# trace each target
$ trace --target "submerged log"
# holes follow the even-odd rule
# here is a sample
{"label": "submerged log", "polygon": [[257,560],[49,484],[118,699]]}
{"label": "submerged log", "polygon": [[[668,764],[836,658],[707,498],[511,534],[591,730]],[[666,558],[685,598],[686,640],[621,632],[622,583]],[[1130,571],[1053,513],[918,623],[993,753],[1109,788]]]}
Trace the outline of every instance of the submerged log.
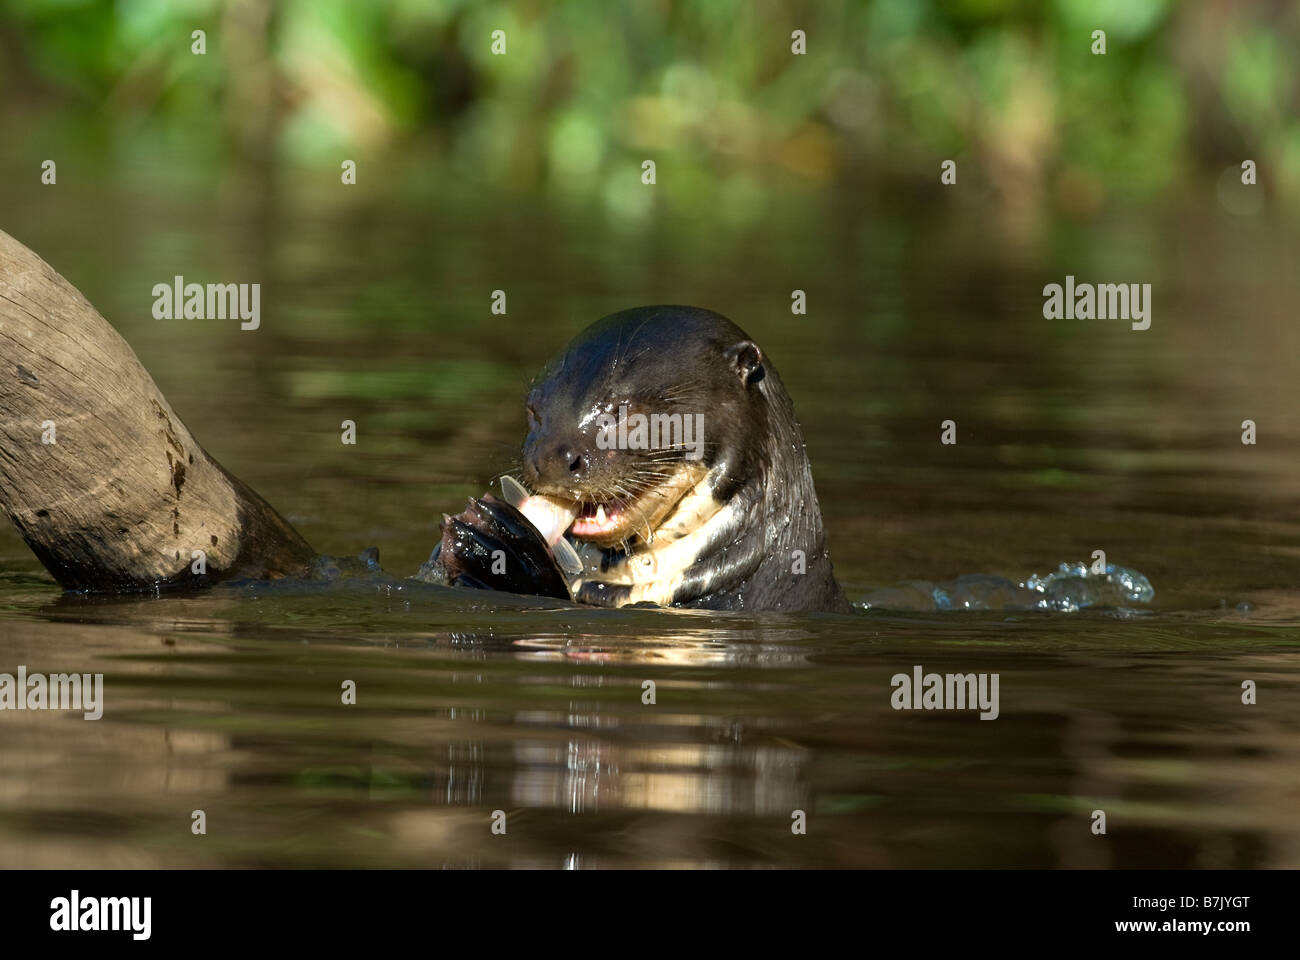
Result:
{"label": "submerged log", "polygon": [[168,584],[202,584],[233,577],[261,578],[303,575],[315,553],[302,537],[256,493],[226,471],[198,445],[122,337],[67,280],[22,244],[0,230],[0,503],[31,549],[60,584],[71,590],[126,591]]}

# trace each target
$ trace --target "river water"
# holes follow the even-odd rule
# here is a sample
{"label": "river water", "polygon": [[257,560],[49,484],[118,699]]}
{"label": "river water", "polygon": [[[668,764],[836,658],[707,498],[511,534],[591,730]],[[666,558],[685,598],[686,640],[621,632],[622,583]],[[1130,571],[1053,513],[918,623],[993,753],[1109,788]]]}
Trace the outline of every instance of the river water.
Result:
{"label": "river water", "polygon": [[[141,158],[116,158],[52,195],[18,191],[3,227],[65,274],[123,333],[194,434],[220,462],[266,496],[324,555],[349,556],[378,545],[384,571],[319,582],[232,585],[194,596],[64,597],[11,529],[0,533],[0,671],[104,673],[103,719],[36,710],[0,714],[0,866],[797,867],[1043,866],[1300,867],[1300,518],[1296,243],[1281,226],[1204,207],[1080,223],[1005,218],[974,208],[901,213],[869,188],[789,195],[748,207],[664,204],[631,221],[604,209],[452,186],[418,188],[415,173],[350,193],[302,178],[176,182]],[[541,363],[587,322],[628,305],[692,302],[728,314],[761,344],[786,381],[803,424],[837,572],[852,599],[875,602],[851,617],[582,609],[406,582],[438,539],[438,520],[511,466],[523,433],[522,395]],[[925,609],[930,585],[977,573],[1021,582],[1097,552],[1150,578],[1154,599],[1071,611]],[[1044,320],[1042,287],[1066,279],[1153,283],[1152,328],[1138,333],[1122,321]],[[262,322],[153,320],[151,288],[179,273],[191,281],[262,282]],[[998,674],[1000,714],[892,709],[892,676],[923,671]],[[808,315],[790,314],[793,289],[807,291]],[[508,293],[506,316],[489,313],[495,289]],[[345,419],[357,423],[356,446],[339,443]],[[940,444],[942,421],[955,421],[957,444]],[[1241,443],[1243,420],[1256,422],[1258,443]],[[207,834],[191,833],[193,811],[205,812]],[[169,171],[203,165],[172,157]]]}

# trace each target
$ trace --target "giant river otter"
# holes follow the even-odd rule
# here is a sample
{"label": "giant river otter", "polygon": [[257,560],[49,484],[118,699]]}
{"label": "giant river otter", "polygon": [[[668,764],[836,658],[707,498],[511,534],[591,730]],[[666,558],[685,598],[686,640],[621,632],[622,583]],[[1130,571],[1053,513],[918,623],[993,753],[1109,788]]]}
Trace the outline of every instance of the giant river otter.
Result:
{"label": "giant river otter", "polygon": [[[444,523],[441,542],[417,579],[612,606],[640,604],[740,610],[849,610],[833,575],[808,461],[789,398],[776,371],[746,334],[722,316],[698,308],[663,306],[622,311],[590,326],[544,369],[527,399],[529,424],[519,478],[502,478],[500,498],[486,495]],[[223,469],[187,430],[124,340],[65,279],[30,250],[0,231],[0,356],[10,374],[0,378],[0,506],[41,561],[65,590],[117,592],[210,586],[221,581],[314,577],[335,571],[266,501]],[[362,555],[369,570],[378,569],[377,550]]]}
{"label": "giant river otter", "polygon": [[502,498],[472,498],[463,514],[444,518],[443,537],[419,577],[463,586],[558,597],[610,607],[639,603],[711,609],[848,611],[850,606],[833,576],[808,459],[790,398],[770,361],[742,330],[719,314],[693,307],[655,305],[609,315],[584,330],[545,368],[527,398],[528,432],[523,448],[522,474],[533,496],[507,477]]}

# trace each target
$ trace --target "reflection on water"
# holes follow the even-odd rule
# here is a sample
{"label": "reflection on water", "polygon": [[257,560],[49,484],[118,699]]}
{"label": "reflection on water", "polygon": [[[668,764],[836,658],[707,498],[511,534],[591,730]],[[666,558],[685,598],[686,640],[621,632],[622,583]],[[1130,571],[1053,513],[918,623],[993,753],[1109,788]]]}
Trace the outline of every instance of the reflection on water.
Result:
{"label": "reflection on water", "polygon": [[[764,617],[503,607],[421,584],[354,583],[334,590],[227,588],[201,597],[102,602],[37,597],[34,583],[10,581],[5,661],[51,672],[75,669],[106,673],[106,717],[95,723],[37,711],[6,714],[0,783],[0,857],[6,865],[183,866],[318,865],[381,866],[1294,866],[1300,858],[1300,689],[1292,631],[1235,612],[1152,615],[1135,620],[1108,614],[880,614],[845,617]],[[900,713],[889,708],[890,676],[916,664],[937,672],[989,671],[1001,676],[1001,716],[989,723],[970,713]],[[1259,685],[1259,706],[1239,703],[1243,677]],[[207,812],[208,836],[190,836],[190,813]],[[1095,808],[1108,813],[1107,838],[1088,831]],[[808,813],[807,835],[789,830],[796,809]],[[356,683],[356,706],[340,703],[344,680]],[[490,833],[495,810],[506,812],[506,836]]]}
{"label": "reflection on water", "polygon": [[[61,597],[13,532],[0,534],[0,670],[104,672],[107,704],[100,722],[35,711],[0,714],[0,864],[11,866],[1300,866],[1300,687],[1295,382],[1300,382],[1294,242],[1263,223],[1186,217],[1001,228],[964,212],[902,219],[852,196],[780,206],[752,227],[654,217],[635,230],[591,214],[481,197],[291,192],[274,186],[214,211],[210,192],[157,188],[145,159],[109,196],[73,184],[41,202],[17,197],[5,228],[43,254],[115,322],[202,443],[285,512],[320,551],[347,557],[377,543],[389,574],[223,588],[205,595],[107,600]],[[801,413],[837,571],[853,598],[980,573],[1013,584],[1095,551],[1150,578],[1158,593],[1148,606],[1106,603],[1072,614],[1025,611],[867,611],[851,617],[586,610],[406,583],[435,542],[438,518],[510,465],[522,435],[521,396],[540,363],[591,318],[652,301],[699,303],[732,316],[767,348]],[[151,319],[151,287],[162,278],[208,274],[264,283],[262,330]],[[1069,274],[1153,282],[1151,330],[1041,319],[1041,285]],[[890,676],[917,665],[938,672],[999,672],[1001,715],[891,710]],[[490,291],[509,285],[509,315],[489,316]],[[809,290],[810,316],[790,317],[789,290]],[[341,420],[357,421],[358,446],[338,444]],[[1240,444],[1240,422],[1259,423],[1260,444]],[[958,444],[937,443],[945,419],[957,421]],[[111,246],[88,223],[120,222]],[[190,834],[193,810],[207,813],[207,836]],[[1107,836],[1090,833],[1095,809],[1107,812]],[[1241,704],[1242,680],[1257,684],[1258,704]],[[794,810],[808,815],[806,836],[790,832]],[[494,810],[506,812],[507,834],[490,832]],[[346,680],[356,682],[356,705],[340,702]]]}

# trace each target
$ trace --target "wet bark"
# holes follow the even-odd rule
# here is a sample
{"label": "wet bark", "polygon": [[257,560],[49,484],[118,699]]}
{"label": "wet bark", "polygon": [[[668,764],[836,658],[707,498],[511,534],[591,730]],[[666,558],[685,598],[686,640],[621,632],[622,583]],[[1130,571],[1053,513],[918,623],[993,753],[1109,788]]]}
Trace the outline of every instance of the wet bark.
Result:
{"label": "wet bark", "polygon": [[202,584],[233,577],[267,578],[303,575],[315,553],[302,537],[254,491],[225,471],[194,439],[121,336],[68,281],[22,244],[0,230],[0,504],[39,559],[65,589],[115,591],[144,589],[162,584]]}

